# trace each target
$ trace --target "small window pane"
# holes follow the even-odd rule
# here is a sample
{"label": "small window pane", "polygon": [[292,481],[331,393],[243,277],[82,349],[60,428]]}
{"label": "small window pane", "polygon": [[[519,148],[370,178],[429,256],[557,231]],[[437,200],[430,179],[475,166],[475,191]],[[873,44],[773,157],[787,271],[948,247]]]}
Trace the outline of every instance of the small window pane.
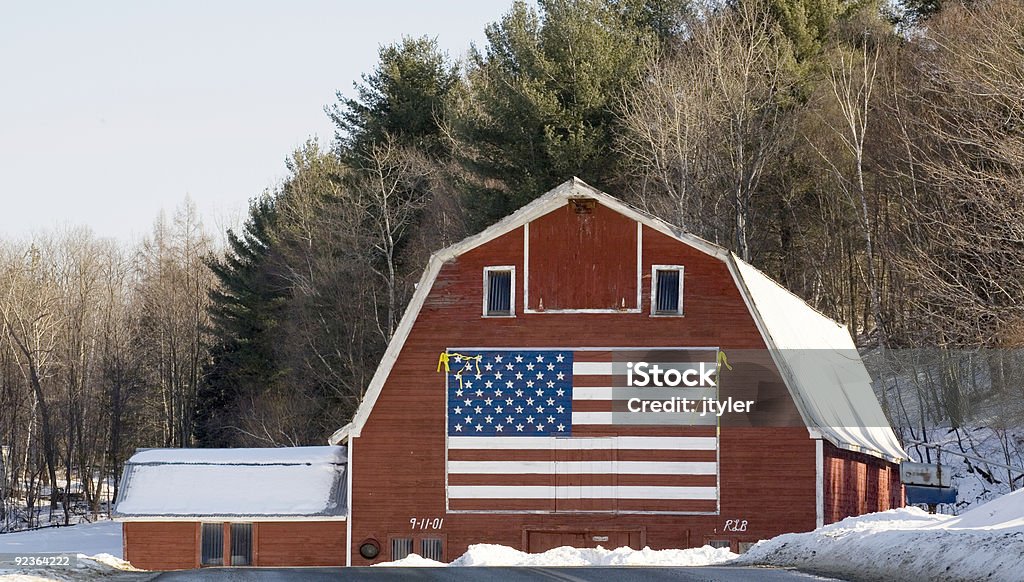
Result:
{"label": "small window pane", "polygon": [[231,537],[230,541],[231,549],[231,566],[246,566],[251,565],[252,557],[252,529],[251,524],[245,523],[233,523],[231,526]]}
{"label": "small window pane", "polygon": [[223,551],[224,547],[223,532],[223,526],[219,523],[203,523],[201,533],[201,565],[206,566],[219,566],[223,565]]}
{"label": "small window pane", "polygon": [[511,271],[488,271],[487,308],[487,315],[511,315]]}
{"label": "small window pane", "polygon": [[720,549],[724,548],[725,549],[731,549],[731,542],[728,540],[711,540],[706,544],[713,548]]}
{"label": "small window pane", "polygon": [[673,269],[671,270],[658,270],[656,273],[656,305],[655,312],[661,314],[676,314],[681,313],[680,306],[679,286],[681,271]]}
{"label": "small window pane", "polygon": [[392,560],[399,560],[405,558],[412,552],[413,540],[410,538],[396,538],[391,541]]}
{"label": "small window pane", "polygon": [[437,561],[442,561],[443,544],[441,539],[435,538],[425,538],[421,540],[421,548],[420,555],[424,558]]}

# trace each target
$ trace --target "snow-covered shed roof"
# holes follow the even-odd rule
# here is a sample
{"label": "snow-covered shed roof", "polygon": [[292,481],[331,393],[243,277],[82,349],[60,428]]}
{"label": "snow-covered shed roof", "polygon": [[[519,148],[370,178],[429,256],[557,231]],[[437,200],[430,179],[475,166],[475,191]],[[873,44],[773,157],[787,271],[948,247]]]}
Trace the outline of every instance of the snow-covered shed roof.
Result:
{"label": "snow-covered shed roof", "polygon": [[893,461],[909,458],[897,439],[880,408],[865,367],[846,328],[822,314],[755,268],[724,248],[694,235],[593,188],[576,177],[555,188],[483,231],[432,255],[411,299],[351,423],[337,430],[328,441],[333,444],[346,443],[350,437],[358,436],[444,263],[565,205],[572,199],[589,198],[652,229],[686,244],[726,263],[812,436],[820,436],[840,448],[869,454]]}
{"label": "snow-covered shed roof", "polygon": [[139,450],[126,463],[113,514],[120,519],[243,519],[254,520],[311,519],[344,520],[347,515],[346,486],[347,448],[339,446],[314,446],[310,447],[215,449],[157,449]]}

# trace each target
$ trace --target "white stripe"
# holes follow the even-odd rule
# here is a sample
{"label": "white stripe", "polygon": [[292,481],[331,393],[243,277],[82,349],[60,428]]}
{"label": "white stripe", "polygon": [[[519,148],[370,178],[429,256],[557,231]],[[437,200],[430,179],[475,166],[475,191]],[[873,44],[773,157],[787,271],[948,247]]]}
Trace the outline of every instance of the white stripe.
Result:
{"label": "white stripe", "polygon": [[596,461],[448,461],[448,474],[600,474],[703,475],[716,475],[717,462],[689,462],[619,461],[603,460]]}
{"label": "white stripe", "polygon": [[717,437],[654,437],[632,436],[602,437],[477,437],[449,436],[448,441],[448,449],[459,449],[488,450],[492,449],[553,450],[598,450],[603,449],[636,450],[717,450]]}
{"label": "white stripe", "polygon": [[573,400],[617,400],[622,401],[636,397],[648,400],[667,400],[673,398],[685,398],[695,402],[692,406],[698,406],[703,398],[715,398],[717,394],[716,388],[696,387],[682,387],[678,388],[666,387],[639,388],[615,387],[574,387],[572,394]]}
{"label": "white stripe", "polygon": [[686,426],[716,426],[718,418],[713,414],[706,414],[701,417],[699,413],[647,412],[572,412],[572,426],[583,425],[611,425]]}
{"label": "white stripe", "polygon": [[573,375],[609,375],[613,374],[613,362],[577,362],[573,361]]}
{"label": "white stripe", "polygon": [[626,486],[448,486],[448,496],[452,499],[627,499],[694,500],[717,500],[717,487]]}

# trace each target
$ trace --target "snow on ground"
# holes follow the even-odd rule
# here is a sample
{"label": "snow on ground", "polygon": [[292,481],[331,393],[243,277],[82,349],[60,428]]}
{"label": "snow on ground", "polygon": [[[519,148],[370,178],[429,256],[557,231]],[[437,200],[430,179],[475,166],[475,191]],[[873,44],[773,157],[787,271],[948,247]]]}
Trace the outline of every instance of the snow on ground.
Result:
{"label": "snow on ground", "polygon": [[24,582],[42,580],[80,580],[103,576],[115,570],[134,570],[127,562],[122,561],[122,534],[121,523],[112,521],[97,522],[66,527],[54,527],[4,534],[0,534],[0,554],[29,555],[41,553],[66,553],[78,555],[76,568],[19,569],[0,566],[0,580],[7,582]]}
{"label": "snow on ground", "polygon": [[738,557],[727,549],[718,549],[707,546],[701,548],[658,550],[647,548],[636,550],[626,547],[616,549],[559,547],[537,554],[529,554],[506,546],[487,544],[476,544],[470,546],[467,552],[449,564],[429,560],[413,554],[402,560],[378,564],[376,566],[448,566],[459,567],[482,566],[563,567],[588,566],[702,566],[723,563]]}
{"label": "snow on ground", "polygon": [[852,579],[910,579],[945,581],[1020,581],[1024,571],[1024,489],[980,506],[959,516],[931,515],[917,508],[905,508],[846,519],[808,533],[788,534],[760,542],[733,563],[740,565],[765,565],[793,567],[818,573]]}

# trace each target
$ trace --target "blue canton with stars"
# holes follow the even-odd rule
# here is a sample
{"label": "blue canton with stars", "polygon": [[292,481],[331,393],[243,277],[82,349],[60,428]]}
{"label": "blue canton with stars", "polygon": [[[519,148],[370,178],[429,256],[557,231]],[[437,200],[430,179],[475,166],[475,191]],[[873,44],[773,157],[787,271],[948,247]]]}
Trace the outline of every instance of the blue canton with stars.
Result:
{"label": "blue canton with stars", "polygon": [[494,350],[472,351],[450,350],[447,380],[447,402],[448,436],[571,436],[573,352],[552,350]]}

